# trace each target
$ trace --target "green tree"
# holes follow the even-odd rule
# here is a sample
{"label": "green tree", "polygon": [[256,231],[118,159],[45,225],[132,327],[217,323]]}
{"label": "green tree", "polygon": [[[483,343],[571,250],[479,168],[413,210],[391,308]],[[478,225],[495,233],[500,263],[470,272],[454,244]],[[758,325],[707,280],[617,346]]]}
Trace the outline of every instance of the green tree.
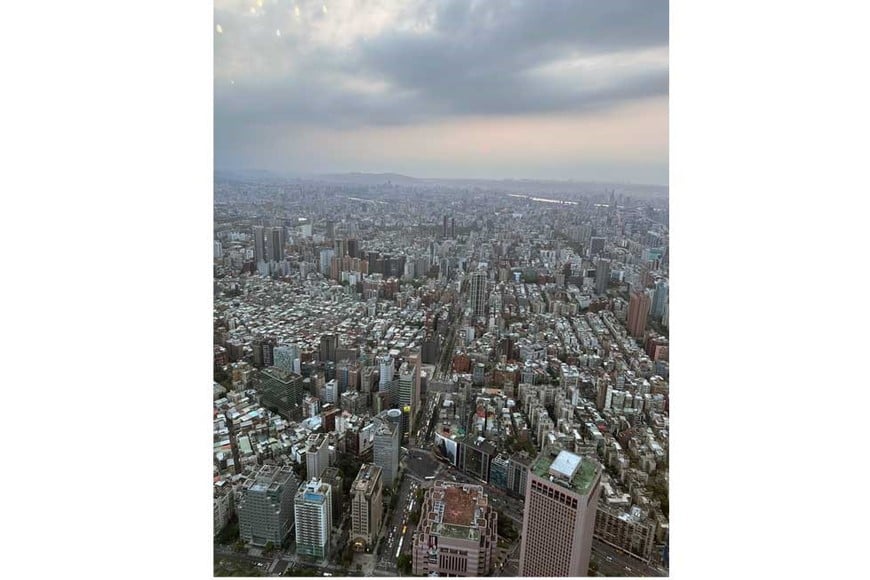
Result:
{"label": "green tree", "polygon": [[400,574],[405,575],[410,575],[412,568],[412,559],[410,555],[406,554],[401,554],[397,560],[397,567]]}

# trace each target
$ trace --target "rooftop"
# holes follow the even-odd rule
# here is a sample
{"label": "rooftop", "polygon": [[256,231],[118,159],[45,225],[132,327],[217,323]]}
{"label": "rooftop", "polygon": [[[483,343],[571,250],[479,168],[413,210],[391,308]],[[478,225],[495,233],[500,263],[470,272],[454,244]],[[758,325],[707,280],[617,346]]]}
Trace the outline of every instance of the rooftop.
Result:
{"label": "rooftop", "polygon": [[[577,493],[584,494],[589,491],[599,470],[597,464],[591,460],[566,451],[561,451],[557,456],[547,453],[542,453],[531,465],[532,472],[537,476],[543,479],[554,477],[554,481],[565,484]],[[558,477],[559,472],[565,474],[565,478]]]}

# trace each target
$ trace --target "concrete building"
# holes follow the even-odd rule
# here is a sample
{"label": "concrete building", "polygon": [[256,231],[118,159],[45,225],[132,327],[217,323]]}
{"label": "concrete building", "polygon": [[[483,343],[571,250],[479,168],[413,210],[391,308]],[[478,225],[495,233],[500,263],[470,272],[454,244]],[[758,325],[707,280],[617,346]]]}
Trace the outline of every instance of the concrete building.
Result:
{"label": "concrete building", "polygon": [[389,354],[378,357],[378,361],[380,374],[379,383],[379,391],[386,391],[390,389],[394,376],[394,362],[392,357]]}
{"label": "concrete building", "polygon": [[332,488],[327,484],[315,478],[300,485],[296,494],[294,504],[295,508],[296,548],[297,555],[304,555],[319,558],[325,558],[328,554],[332,525]]}
{"label": "concrete building", "polygon": [[[400,442],[400,423],[386,419],[389,411],[385,411],[374,419],[376,423],[374,434],[373,455],[373,462],[382,469],[384,486],[392,487],[397,476]],[[400,419],[402,413],[398,413]]]}
{"label": "concrete building", "polygon": [[342,511],[344,494],[343,485],[344,479],[340,471],[337,467],[329,467],[322,471],[321,480],[330,486],[332,491],[332,515],[333,519],[332,524],[335,528],[338,525]]}
{"label": "concrete building", "polygon": [[398,382],[398,400],[395,402],[403,414],[402,421],[402,434],[413,432],[415,428],[414,421],[420,398],[420,377],[421,367],[419,359],[419,355],[413,355],[406,360],[399,369]]}
{"label": "concrete building", "polygon": [[433,487],[426,491],[421,510],[421,519],[414,537],[412,551],[413,575],[464,576],[484,576],[491,573],[494,553],[497,543],[497,514],[490,504],[482,486],[441,481],[436,481]]}
{"label": "concrete building", "polygon": [[594,532],[595,537],[635,555],[639,558],[648,561],[652,559],[655,542],[657,523],[655,519],[647,517],[639,507],[634,506],[626,513],[623,509],[599,505],[595,521]]}
{"label": "concrete building", "polygon": [[487,279],[487,275],[485,270],[479,270],[470,274],[469,295],[469,301],[471,308],[473,317],[481,317],[486,315]]}
{"label": "concrete building", "polygon": [[631,336],[636,338],[643,337],[646,327],[648,315],[650,311],[651,301],[649,295],[643,291],[633,291],[630,296],[628,320],[628,329]]}
{"label": "concrete building", "polygon": [[237,498],[238,503],[237,507],[240,537],[248,543],[258,546],[264,546],[270,542],[276,546],[280,546],[294,527],[294,494],[298,484],[290,467],[278,467],[265,465],[255,474],[247,478],[243,483]]}
{"label": "concrete building", "polygon": [[284,417],[291,420],[297,420],[301,418],[301,406],[304,395],[303,389],[302,376],[294,373],[290,373],[276,367],[272,367],[262,370],[261,375],[261,387],[262,395],[261,402],[265,407],[274,409]]}
{"label": "concrete building", "polygon": [[306,443],[305,454],[306,459],[307,475],[309,479],[316,478],[320,478],[324,470],[329,467],[329,457],[328,438],[325,433],[318,433],[309,436]]}
{"label": "concrete building", "polygon": [[597,262],[595,272],[595,292],[599,295],[606,295],[610,277],[610,260],[601,258]]}
{"label": "concrete building", "polygon": [[569,452],[555,449],[543,453],[531,464],[527,483],[518,576],[587,576],[592,539],[600,489],[601,469],[594,460]]}
{"label": "concrete building", "polygon": [[363,549],[368,546],[372,546],[376,542],[381,525],[383,512],[383,490],[382,469],[375,464],[362,464],[350,490],[352,505],[351,528],[350,539],[357,549]]}

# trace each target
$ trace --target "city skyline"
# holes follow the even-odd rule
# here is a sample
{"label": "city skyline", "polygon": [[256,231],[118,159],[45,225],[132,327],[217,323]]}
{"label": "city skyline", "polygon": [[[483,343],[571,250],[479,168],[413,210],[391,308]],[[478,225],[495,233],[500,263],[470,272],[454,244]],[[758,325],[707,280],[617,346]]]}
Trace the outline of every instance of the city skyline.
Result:
{"label": "city skyline", "polygon": [[288,175],[361,172],[405,174],[423,178],[530,179],[613,181],[663,185],[668,184],[668,2],[570,2],[526,3],[342,1],[325,2],[223,1],[215,5],[215,169],[220,170],[268,170]]}

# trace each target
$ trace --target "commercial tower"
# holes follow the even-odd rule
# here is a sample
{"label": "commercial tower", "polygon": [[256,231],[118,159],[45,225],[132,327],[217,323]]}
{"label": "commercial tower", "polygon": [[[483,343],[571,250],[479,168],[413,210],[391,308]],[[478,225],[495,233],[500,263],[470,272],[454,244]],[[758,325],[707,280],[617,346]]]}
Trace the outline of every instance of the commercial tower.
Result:
{"label": "commercial tower", "polygon": [[606,295],[610,277],[610,260],[601,258],[596,262],[595,279],[595,292],[599,295]]}
{"label": "commercial tower", "polygon": [[381,526],[383,507],[382,493],[383,489],[382,469],[375,464],[363,464],[360,469],[351,487],[352,515],[352,523],[350,540],[361,548],[374,544]]}
{"label": "commercial tower", "polygon": [[266,465],[243,482],[238,498],[239,535],[242,539],[254,545],[264,546],[270,542],[276,546],[280,546],[293,528],[294,522],[294,495],[297,485],[292,469],[288,467],[280,468]]}
{"label": "commercial tower", "polygon": [[436,481],[433,487],[426,492],[421,510],[421,520],[412,543],[413,575],[468,576],[483,576],[491,572],[494,550],[497,544],[497,514],[490,505],[482,486],[441,481]]}
{"label": "commercial tower", "polygon": [[651,305],[651,300],[649,294],[644,291],[633,291],[630,296],[628,319],[628,329],[632,337],[642,337],[646,328],[647,320]]}
{"label": "commercial tower", "polygon": [[415,412],[419,404],[420,396],[420,367],[419,354],[408,357],[399,369],[398,386],[398,399],[396,403],[403,413],[402,424],[402,433],[410,433],[414,431],[415,426],[414,424]]}
{"label": "commercial tower", "polygon": [[[401,434],[401,412],[393,409],[379,414],[373,421],[375,423],[373,440],[373,462],[382,469],[383,482],[385,486],[392,487],[398,470],[398,463]],[[391,420],[396,415],[397,421]],[[393,417],[387,418],[391,412]]]}
{"label": "commercial tower", "polygon": [[296,554],[324,558],[328,553],[332,520],[332,487],[315,478],[300,485],[295,497],[296,543]]}
{"label": "commercial tower", "polygon": [[487,278],[486,270],[479,270],[470,274],[469,299],[473,317],[481,317],[486,315]]}
{"label": "commercial tower", "polygon": [[378,357],[379,370],[380,374],[378,391],[389,391],[394,375],[394,363],[393,358],[388,354],[386,354]]}
{"label": "commercial tower", "polygon": [[307,475],[309,479],[316,478],[320,478],[324,470],[329,467],[329,455],[328,438],[325,433],[318,433],[309,436],[306,443],[305,452]]}
{"label": "commercial tower", "polygon": [[526,490],[519,568],[518,576],[587,576],[592,539],[600,490],[601,470],[594,460],[561,450],[554,458],[554,452],[543,452],[530,466]]}

